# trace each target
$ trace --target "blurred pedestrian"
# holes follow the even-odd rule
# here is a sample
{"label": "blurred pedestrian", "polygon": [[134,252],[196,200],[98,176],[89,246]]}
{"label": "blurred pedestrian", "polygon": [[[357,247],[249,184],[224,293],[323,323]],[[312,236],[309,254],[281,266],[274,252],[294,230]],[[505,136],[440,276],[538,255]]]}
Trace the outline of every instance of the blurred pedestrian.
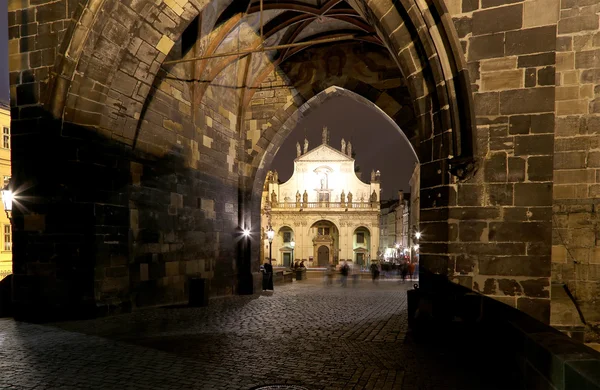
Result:
{"label": "blurred pedestrian", "polygon": [[408,264],[408,274],[411,281],[414,279],[415,268],[415,264],[411,262],[411,263]]}
{"label": "blurred pedestrian", "polygon": [[378,280],[380,272],[379,268],[377,263],[373,262],[370,267],[372,278],[372,282],[374,283],[378,283]]}
{"label": "blurred pedestrian", "polygon": [[341,277],[340,279],[342,288],[347,286],[347,280],[349,272],[349,267],[346,261],[342,261],[341,267],[340,268],[340,272]]}
{"label": "blurred pedestrian", "polygon": [[404,283],[405,283],[406,277],[408,273],[408,266],[406,262],[403,262],[400,267],[401,277],[401,282]]}
{"label": "blurred pedestrian", "polygon": [[352,262],[349,262],[349,275],[352,279],[352,283],[355,287],[358,282],[360,275],[360,267],[356,265]]}
{"label": "blurred pedestrian", "polygon": [[333,280],[335,272],[335,266],[332,264],[330,264],[326,272],[327,284],[329,286],[333,284]]}
{"label": "blurred pedestrian", "polygon": [[273,285],[273,268],[270,262],[265,262],[263,266],[263,278],[262,285],[263,291],[269,290],[273,291],[274,290]]}

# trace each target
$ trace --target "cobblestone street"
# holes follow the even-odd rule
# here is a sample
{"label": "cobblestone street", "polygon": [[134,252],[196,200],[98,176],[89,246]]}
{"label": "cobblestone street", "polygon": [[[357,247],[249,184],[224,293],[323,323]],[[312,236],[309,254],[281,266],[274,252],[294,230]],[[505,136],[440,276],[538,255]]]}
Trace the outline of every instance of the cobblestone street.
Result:
{"label": "cobblestone street", "polygon": [[248,389],[265,384],[294,384],[313,389],[480,389],[514,388],[497,382],[502,375],[486,380],[473,364],[457,358],[451,351],[418,344],[407,337],[406,290],[412,283],[400,284],[394,281],[382,281],[378,286],[364,280],[354,287],[327,287],[316,281],[305,281],[276,287],[276,292],[252,297],[236,296],[212,300],[207,308],[170,307],[139,310],[134,313],[92,320],[43,325],[22,323],[0,318],[0,389],[82,389],[86,388],[135,389],[170,389],[191,388],[214,389]]}

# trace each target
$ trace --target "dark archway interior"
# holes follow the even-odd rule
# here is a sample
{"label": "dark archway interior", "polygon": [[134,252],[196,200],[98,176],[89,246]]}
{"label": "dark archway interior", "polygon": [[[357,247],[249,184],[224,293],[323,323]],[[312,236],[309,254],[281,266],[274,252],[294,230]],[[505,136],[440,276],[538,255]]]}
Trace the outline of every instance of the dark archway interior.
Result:
{"label": "dark archway interior", "polygon": [[[258,243],[251,238],[258,234],[263,181],[278,149],[303,117],[337,94],[357,96],[383,112],[404,132],[420,160],[420,221],[424,236],[420,243],[422,270],[432,277],[422,279],[423,289],[431,280],[452,281],[494,296],[487,281],[507,272],[492,257],[496,239],[506,243],[513,239],[501,220],[503,203],[494,203],[481,173],[475,171],[476,145],[475,117],[464,52],[443,3],[371,2],[337,1],[264,2],[262,35],[258,2],[169,2],[104,3],[99,7],[84,5],[73,10],[58,57],[43,85],[22,87],[16,103],[23,112],[23,122],[16,121],[14,184],[21,189],[22,207],[15,211],[15,268],[21,287],[16,299],[26,307],[40,293],[55,306],[84,304],[109,310],[183,301],[187,298],[190,276],[208,279],[212,296],[253,292],[258,279]],[[549,280],[545,267],[548,256],[532,259],[533,275],[543,291]],[[527,307],[541,307],[539,318],[546,317],[548,296],[544,293],[527,300]],[[524,245],[510,262],[518,263],[527,253]],[[46,163],[42,165],[26,159],[32,152]],[[483,254],[465,255],[477,243]],[[80,172],[53,179],[52,172]],[[28,107],[37,95],[44,105]],[[29,87],[37,88],[30,96],[22,92]],[[243,229],[250,229],[250,239],[242,235]]]}

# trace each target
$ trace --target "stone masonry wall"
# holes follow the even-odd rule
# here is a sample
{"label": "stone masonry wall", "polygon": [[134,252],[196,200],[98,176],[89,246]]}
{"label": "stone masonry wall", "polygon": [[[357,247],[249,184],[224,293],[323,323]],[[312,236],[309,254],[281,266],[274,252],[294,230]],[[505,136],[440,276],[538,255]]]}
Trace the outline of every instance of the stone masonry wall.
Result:
{"label": "stone masonry wall", "polygon": [[[238,93],[234,87],[237,73],[228,71],[206,91],[198,104],[192,104],[194,93],[190,67],[182,65],[161,71],[156,79],[151,75],[159,70],[159,61],[181,57],[180,42],[175,43],[152,28],[167,30],[170,37],[186,27],[177,16],[189,17],[191,1],[156,5],[162,12],[137,2],[11,1],[9,5],[11,96],[13,116],[13,150],[15,187],[27,189],[21,192],[23,207],[15,212],[15,299],[23,309],[32,305],[48,310],[83,305],[92,310],[99,306],[104,313],[114,307],[127,307],[187,300],[187,281],[190,276],[209,278],[213,296],[236,292],[236,244],[233,237],[238,221],[237,127]],[[93,62],[95,56],[104,56],[105,68],[90,67],[77,74],[70,89],[63,120],[51,118],[47,101],[57,101],[57,96],[50,96],[49,82],[60,61],[61,50],[77,51],[81,36],[77,35],[70,41],[74,26],[71,17],[78,20],[77,29],[95,22],[106,29],[95,31],[101,37],[78,64]],[[158,18],[149,27],[141,26],[142,39],[129,34],[141,25],[134,23],[136,12]],[[131,43],[115,52],[113,42],[132,37]],[[101,121],[111,130],[92,128]],[[101,84],[112,82],[114,89],[110,90]],[[118,20],[106,20],[118,13]],[[114,80],[109,72],[115,66]],[[98,19],[89,18],[95,11]],[[128,115],[142,120],[131,121]]]}
{"label": "stone masonry wall", "polygon": [[600,236],[598,214],[600,191],[600,46],[599,18],[600,5],[597,1],[575,0],[561,0],[560,5],[556,60],[556,128],[554,170],[554,220],[552,258],[553,281],[566,284],[573,295],[579,303],[586,322],[599,323],[597,304],[600,298]]}
{"label": "stone masonry wall", "polygon": [[505,1],[501,0],[452,0],[446,2],[451,13],[467,59],[475,102],[475,113],[477,121],[478,156],[481,160],[479,170],[473,179],[457,184],[457,207],[450,210],[450,220],[455,226],[454,238],[458,253],[466,253],[456,257],[454,279],[458,282],[526,312],[547,323],[550,316],[550,242],[552,223],[552,179],[554,118],[556,29],[558,0]]}
{"label": "stone masonry wall", "polygon": [[[576,280],[593,279],[594,266],[570,270],[570,263],[559,262],[561,248],[586,253],[589,260],[594,252],[588,214],[594,211],[592,203],[577,205],[573,199],[592,197],[595,190],[594,137],[597,73],[595,4],[553,0],[446,0],[466,58],[443,23],[449,19],[434,2],[391,1],[352,2],[365,21],[374,26],[392,52],[390,57],[354,49],[370,45],[354,44],[308,49],[271,68],[274,58],[258,61],[217,59],[194,65],[163,66],[164,59],[183,57],[177,38],[207,3],[197,0],[50,1],[9,0],[12,127],[15,181],[31,196],[26,208],[15,213],[15,278],[17,297],[47,296],[54,290],[56,301],[80,298],[98,305],[142,305],[183,299],[186,293],[185,280],[194,274],[211,278],[214,294],[235,293],[236,260],[247,256],[236,251],[235,231],[248,212],[248,191],[255,186],[259,206],[263,172],[297,119],[311,108],[301,108],[308,99],[336,85],[366,98],[395,120],[413,142],[421,160],[422,260],[429,270],[498,299],[547,322],[549,311],[553,203],[569,235],[587,238],[571,247],[555,237],[555,268],[561,275],[576,274]],[[213,2],[206,18],[202,18],[196,54],[253,47],[258,39],[250,21],[236,28],[239,12],[215,29],[206,26],[216,20],[225,3]],[[474,176],[458,180],[450,173],[455,134],[470,137],[463,127],[451,128],[468,116],[470,98],[460,86],[464,80],[463,59],[468,65],[476,122],[479,166]],[[85,191],[80,183],[90,184],[92,191]],[[257,207],[249,211],[257,218]]]}

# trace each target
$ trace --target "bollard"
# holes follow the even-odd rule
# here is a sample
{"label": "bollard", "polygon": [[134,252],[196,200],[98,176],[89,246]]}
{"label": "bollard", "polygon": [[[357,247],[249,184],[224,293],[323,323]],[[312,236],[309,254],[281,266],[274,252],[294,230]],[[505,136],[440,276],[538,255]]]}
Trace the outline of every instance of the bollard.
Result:
{"label": "bollard", "polygon": [[189,306],[197,307],[208,306],[209,290],[209,286],[206,278],[190,278],[189,283]]}
{"label": "bollard", "polygon": [[409,328],[414,329],[415,325],[416,312],[418,307],[421,294],[418,288],[419,288],[418,284],[414,284],[413,289],[407,291],[407,295],[408,317],[408,322]]}

